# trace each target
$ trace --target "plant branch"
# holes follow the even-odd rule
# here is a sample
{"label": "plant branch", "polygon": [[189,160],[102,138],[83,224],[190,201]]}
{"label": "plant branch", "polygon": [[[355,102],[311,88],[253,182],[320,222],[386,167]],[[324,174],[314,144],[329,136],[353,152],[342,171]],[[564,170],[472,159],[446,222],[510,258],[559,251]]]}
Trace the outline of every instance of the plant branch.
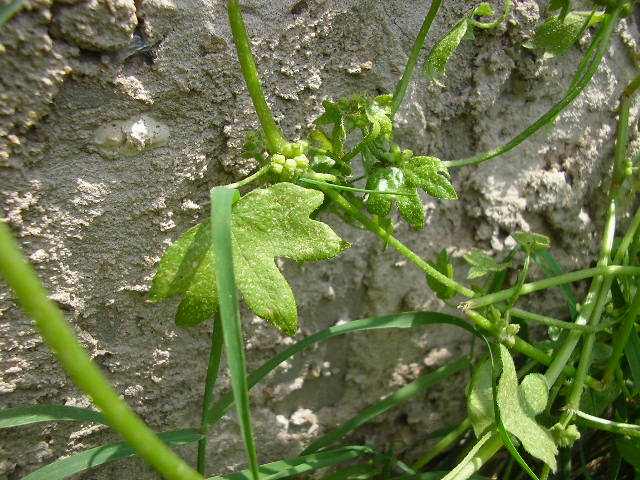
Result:
{"label": "plant branch", "polygon": [[475,293],[471,290],[458,283],[444,275],[431,266],[406,246],[382,228],[373,220],[364,214],[338,193],[330,188],[324,187],[320,187],[323,193],[340,207],[359,221],[368,229],[373,233],[377,235],[415,264],[427,274],[441,283],[461,294],[467,297],[472,297]]}
{"label": "plant branch", "polygon": [[424,45],[426,37],[443,0],[432,0],[432,3],[414,43],[413,47],[402,76],[394,91],[391,117],[393,118],[400,107],[402,103],[409,83],[416,65],[420,52]]}
{"label": "plant branch", "polygon": [[281,152],[287,142],[276,124],[271,111],[266,101],[253,57],[251,50],[250,42],[240,9],[239,0],[228,0],[228,13],[233,36],[243,76],[253,103],[255,110],[268,142],[270,152],[273,153]]}
{"label": "plant branch", "polygon": [[[615,276],[630,275],[640,275],[640,267],[625,266],[617,265],[611,265],[609,266],[600,266],[583,270],[579,270],[565,274],[525,284],[521,287],[518,293],[524,295],[545,289],[594,277],[601,275],[611,275]],[[507,300],[515,293],[517,288],[513,287],[501,291],[474,298],[461,304],[462,309],[474,309]]]}
{"label": "plant branch", "polygon": [[482,154],[464,159],[451,161],[444,161],[443,164],[448,168],[453,168],[478,164],[510,151],[536,132],[546,124],[552,120],[578,96],[590,82],[592,77],[596,72],[602,59],[606,52],[611,36],[613,33],[620,17],[620,8],[617,8],[613,13],[607,16],[603,24],[594,38],[592,43],[597,43],[599,47],[591,64],[583,76],[576,84],[574,89],[567,93],[565,97],[535,122],[506,144]]}

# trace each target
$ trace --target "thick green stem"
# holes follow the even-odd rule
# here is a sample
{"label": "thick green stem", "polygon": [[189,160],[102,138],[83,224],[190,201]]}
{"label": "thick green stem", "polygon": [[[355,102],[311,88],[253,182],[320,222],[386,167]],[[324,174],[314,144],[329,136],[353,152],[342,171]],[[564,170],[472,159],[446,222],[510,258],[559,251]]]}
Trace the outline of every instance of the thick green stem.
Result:
{"label": "thick green stem", "polygon": [[409,83],[416,65],[421,50],[425,42],[426,37],[436,15],[441,5],[442,0],[432,0],[432,3],[414,43],[412,50],[406,65],[401,79],[397,85],[393,95],[392,114],[392,119],[400,107],[402,103]]}
{"label": "thick green stem", "polygon": [[208,411],[211,406],[214,388],[217,380],[222,353],[223,339],[221,320],[219,315],[215,315],[212,336],[211,346],[206,377],[202,405],[200,428],[200,432],[203,438],[198,442],[198,450],[197,467],[200,474],[205,475],[206,461],[207,437],[209,424],[207,420]]}
{"label": "thick green stem", "polygon": [[591,64],[581,79],[576,84],[575,88],[568,93],[565,97],[534,123],[506,144],[500,147],[485,153],[464,159],[443,162],[447,168],[453,168],[478,164],[493,158],[509,151],[517,146],[553,119],[576,98],[589,83],[596,72],[602,59],[606,52],[611,37],[618,22],[620,14],[620,7],[606,17],[600,29],[593,40],[594,43],[598,43],[599,48]]}
{"label": "thick green stem", "polygon": [[442,274],[423,260],[410,249],[382,228],[374,221],[359,210],[338,193],[330,188],[320,187],[324,194],[337,204],[341,208],[354,217],[373,233],[377,235],[419,267],[427,274],[446,286],[467,297],[471,297],[476,293]]}
{"label": "thick green stem", "polygon": [[[520,295],[524,295],[545,289],[602,275],[622,276],[623,275],[640,275],[640,267],[636,267],[616,265],[610,265],[581,270],[525,284],[519,290]],[[475,298],[465,302],[461,305],[463,309],[475,309],[503,301],[508,300],[516,291],[515,286],[501,291]]]}
{"label": "thick green stem", "polygon": [[287,143],[276,124],[271,111],[266,101],[251,50],[250,42],[240,9],[239,0],[228,0],[228,13],[234,40],[243,76],[253,103],[255,110],[267,139],[271,153],[277,153],[282,151],[286,143]]}
{"label": "thick green stem", "polygon": [[112,388],[99,369],[91,360],[78,341],[73,331],[58,308],[48,297],[34,270],[28,263],[14,240],[5,222],[0,221],[0,272],[14,291],[20,304],[33,319],[42,336],[72,379],[92,400],[112,425],[141,457],[151,464],[164,478],[171,480],[203,480],[202,476],[187,464],[159,439],[127,405],[116,391]]}
{"label": "thick green stem", "polygon": [[577,423],[587,427],[615,433],[621,435],[625,435],[636,438],[640,438],[640,425],[615,422],[613,421],[594,416],[578,410],[570,412],[579,418]]}

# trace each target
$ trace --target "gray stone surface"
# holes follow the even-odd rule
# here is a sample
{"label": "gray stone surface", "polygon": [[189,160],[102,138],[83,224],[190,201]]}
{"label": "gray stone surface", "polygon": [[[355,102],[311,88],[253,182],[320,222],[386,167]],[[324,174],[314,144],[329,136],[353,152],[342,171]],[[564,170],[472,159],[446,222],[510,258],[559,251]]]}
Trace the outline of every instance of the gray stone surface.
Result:
{"label": "gray stone surface", "polygon": [[[2,213],[89,352],[132,406],[158,431],[197,425],[211,326],[177,329],[172,320],[177,300],[148,305],[144,300],[161,254],[179,234],[206,216],[208,188],[242,178],[255,165],[239,156],[242,139],[258,125],[237,64],[224,3],[218,0],[96,0],[56,2],[35,0],[0,30],[0,193]],[[558,120],[554,130],[542,132],[498,160],[452,172],[460,201],[427,201],[427,227],[418,232],[400,223],[397,235],[420,254],[432,259],[443,246],[451,246],[456,259],[475,246],[500,253],[510,246],[509,231],[532,230],[552,236],[556,256],[567,269],[589,265],[596,249],[611,158],[616,101],[638,58],[636,25],[624,20],[593,83]],[[359,93],[374,95],[393,90],[427,8],[426,2],[411,0],[253,0],[242,2],[265,90],[279,123],[290,141],[306,134],[323,101]],[[397,139],[403,147],[449,160],[472,155],[503,144],[562,97],[590,37],[562,57],[542,62],[542,54],[521,48],[544,13],[543,2],[517,0],[507,23],[496,30],[479,32],[452,59],[444,89],[426,83],[418,72],[397,119]],[[261,461],[296,456],[309,441],[395,389],[468,350],[469,339],[459,331],[437,326],[417,332],[398,331],[355,335],[330,341],[291,360],[251,392]],[[343,321],[409,309],[445,309],[430,292],[419,270],[371,236],[343,226],[336,217],[325,218],[353,247],[335,260],[298,266],[285,260],[281,264],[299,299],[301,329],[296,339]],[[71,384],[4,285],[0,289],[0,408],[44,403],[89,406],[88,400]],[[464,375],[459,375],[360,430],[352,439],[417,455],[411,444],[424,433],[458,422],[464,415]],[[14,479],[56,459],[118,438],[103,427],[61,423],[4,430],[0,436],[0,478]],[[245,465],[236,421],[228,415],[211,432],[210,473],[223,472]],[[244,310],[249,366],[254,368],[292,342]],[[74,477],[83,479],[158,478],[142,462],[134,458]],[[467,10],[467,1],[445,1],[427,45]],[[560,298],[551,294],[541,302],[535,297],[527,306],[539,312],[564,315]],[[160,127],[161,138],[135,129],[136,121]],[[195,447],[178,449],[190,460],[195,459]],[[465,269],[458,259],[460,279]],[[225,374],[221,388],[230,386]]]}

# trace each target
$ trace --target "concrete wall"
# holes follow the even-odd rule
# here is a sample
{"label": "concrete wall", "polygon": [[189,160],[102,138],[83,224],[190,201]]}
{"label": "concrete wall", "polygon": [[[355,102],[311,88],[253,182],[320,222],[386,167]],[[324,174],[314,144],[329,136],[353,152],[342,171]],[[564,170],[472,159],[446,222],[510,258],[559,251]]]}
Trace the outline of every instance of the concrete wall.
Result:
{"label": "concrete wall", "polygon": [[[211,327],[176,328],[172,321],[177,301],[148,304],[144,300],[161,254],[183,231],[207,216],[208,189],[246,176],[255,166],[239,156],[244,135],[258,126],[237,62],[222,0],[98,0],[74,1],[28,0],[26,9],[0,29],[0,192],[2,212],[87,349],[131,405],[158,431],[197,426]],[[594,81],[559,119],[553,131],[545,130],[497,161],[451,172],[460,201],[428,200],[426,229],[415,232],[400,222],[397,235],[419,253],[432,259],[443,246],[454,246],[463,279],[462,254],[474,246],[500,253],[511,246],[508,232],[527,229],[552,236],[556,256],[567,269],[590,265],[596,252],[612,151],[617,97],[632,76],[638,53],[636,25],[628,18],[621,25]],[[393,90],[430,2],[411,0],[248,0],[242,2],[263,83],[277,120],[290,141],[306,134],[323,101],[359,93],[373,95]],[[545,2],[516,0],[508,22],[495,30],[479,32],[454,55],[444,89],[426,83],[419,72],[397,117],[397,140],[404,148],[450,160],[485,151],[505,143],[562,97],[591,36],[560,58],[543,61],[542,54],[522,47],[544,15]],[[409,332],[363,333],[331,341],[293,359],[251,392],[261,462],[294,456],[313,438],[399,387],[469,350],[470,338],[456,329],[437,327]],[[296,339],[343,321],[411,309],[445,309],[430,292],[420,271],[371,235],[347,228],[335,217],[325,218],[353,247],[335,260],[298,266],[285,260],[281,265],[299,299],[301,330]],[[90,405],[70,382],[3,284],[0,291],[0,408],[36,404]],[[422,450],[412,443],[426,433],[464,418],[466,375],[459,375],[359,431],[353,439],[417,456]],[[0,478],[15,479],[60,457],[118,439],[104,427],[59,423],[5,430],[0,435]],[[239,468],[245,463],[236,421],[227,416],[211,432],[210,474]],[[254,368],[292,342],[244,310],[249,366]],[[158,478],[135,458],[75,477],[85,479]],[[466,0],[445,1],[427,44],[431,45],[470,7]],[[523,303],[538,312],[565,316],[560,296],[553,293]],[[150,138],[113,136],[141,120],[154,129]],[[194,446],[179,449],[190,461],[195,459]],[[149,48],[133,52],[142,40]]]}

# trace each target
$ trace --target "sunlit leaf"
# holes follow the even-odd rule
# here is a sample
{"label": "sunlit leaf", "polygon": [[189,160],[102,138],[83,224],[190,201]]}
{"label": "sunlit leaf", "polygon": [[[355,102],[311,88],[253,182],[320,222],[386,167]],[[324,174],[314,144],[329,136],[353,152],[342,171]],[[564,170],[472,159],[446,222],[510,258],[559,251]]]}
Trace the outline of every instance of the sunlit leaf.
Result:
{"label": "sunlit leaf", "polygon": [[517,437],[526,451],[533,456],[543,461],[555,471],[557,467],[556,458],[558,450],[549,432],[535,421],[535,416],[541,413],[547,404],[549,387],[544,376],[537,373],[533,373],[526,376],[519,386],[515,366],[507,348],[500,344],[500,358],[502,365],[502,372],[498,386],[497,395],[497,401],[504,426],[507,431]]}
{"label": "sunlit leaf", "polygon": [[[348,247],[348,243],[340,239],[326,224],[310,219],[309,215],[322,204],[323,194],[315,190],[305,189],[290,183],[279,183],[269,188],[255,190],[245,196],[233,206],[232,231],[236,281],[246,303],[258,316],[267,320],[282,332],[288,335],[295,334],[297,327],[297,310],[294,295],[275,263],[274,257],[285,257],[300,261],[325,259],[333,257]],[[218,309],[214,269],[215,258],[211,246],[208,221],[188,231],[165,253],[153,281],[149,299],[155,301],[181,293],[183,298],[176,315],[176,324],[181,325],[195,325],[212,316]]]}
{"label": "sunlit leaf", "polygon": [[420,188],[433,197],[445,199],[458,199],[457,195],[449,180],[449,175],[447,170],[443,163],[437,158],[424,156],[414,156],[402,162],[400,167],[405,175],[408,184]]}
{"label": "sunlit leaf", "polygon": [[604,15],[595,15],[591,16],[574,12],[569,12],[563,20],[560,15],[553,16],[548,19],[541,25],[537,27],[534,36],[523,46],[530,49],[545,49],[544,58],[552,58],[565,52],[581,37],[585,29],[603,20]]}

